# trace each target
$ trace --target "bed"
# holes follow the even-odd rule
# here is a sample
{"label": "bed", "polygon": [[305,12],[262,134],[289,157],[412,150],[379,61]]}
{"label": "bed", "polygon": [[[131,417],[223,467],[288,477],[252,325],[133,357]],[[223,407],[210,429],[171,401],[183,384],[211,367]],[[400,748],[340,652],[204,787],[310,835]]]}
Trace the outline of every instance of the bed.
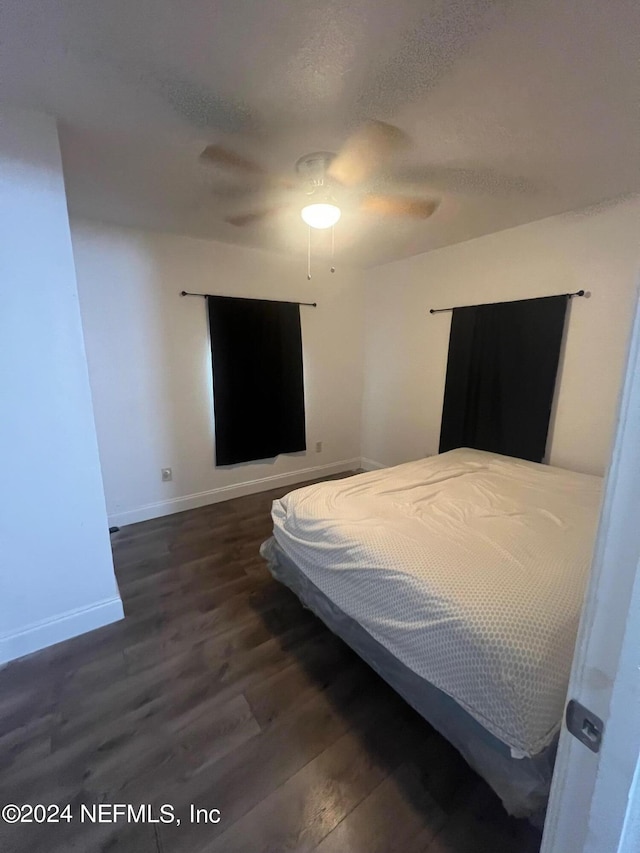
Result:
{"label": "bed", "polygon": [[578,624],[598,518],[602,478],[475,450],[459,449],[422,460],[296,490],[273,503],[273,537],[261,546],[273,576],[290,587],[334,632],[344,639],[464,756],[497,792],[508,812],[518,817],[541,814],[547,799]]}

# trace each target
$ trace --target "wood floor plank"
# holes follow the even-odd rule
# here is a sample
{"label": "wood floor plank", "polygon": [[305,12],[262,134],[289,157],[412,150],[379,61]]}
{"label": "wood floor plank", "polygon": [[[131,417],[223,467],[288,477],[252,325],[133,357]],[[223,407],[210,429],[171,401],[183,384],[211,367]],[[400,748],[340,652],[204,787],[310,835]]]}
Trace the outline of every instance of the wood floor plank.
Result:
{"label": "wood floor plank", "polygon": [[240,818],[283,783],[352,728],[362,728],[363,724],[390,707],[397,707],[398,698],[390,692],[379,695],[376,690],[365,688],[370,676],[348,673],[323,693],[298,704],[259,735],[213,766],[195,770],[192,776],[184,781],[174,795],[182,804],[194,803],[199,806],[220,808],[223,816],[221,824],[215,827],[192,826],[188,828],[162,827],[159,833],[168,851],[195,851]]}
{"label": "wood floor plank", "polygon": [[48,714],[43,716],[33,718],[0,737],[0,774],[10,774],[12,767],[30,765],[34,765],[51,752],[51,736],[53,725],[53,714]]}
{"label": "wood floor plank", "polygon": [[[316,846],[317,853],[392,853],[405,853],[408,844],[420,837],[422,845],[433,839],[446,822],[447,816],[434,800],[424,782],[420,768],[414,762],[406,762],[386,778],[349,814]],[[393,838],[389,837],[389,826],[393,826]]]}
{"label": "wood floor plank", "polygon": [[263,799],[242,818],[208,846],[209,853],[267,853],[274,850],[309,853],[359,803],[384,779],[390,768],[378,764],[373,753],[362,749],[362,743],[358,731],[350,730],[291,777],[281,786]]}
{"label": "wood floor plank", "polygon": [[[261,726],[265,728],[297,704],[307,700],[310,696],[328,690],[345,673],[353,673],[356,678],[362,674],[361,663],[355,654],[336,638],[329,638],[322,636],[321,641],[314,645],[308,644],[304,658],[298,660],[268,679],[247,688],[245,694],[255,717]],[[371,683],[375,680],[371,673]]]}
{"label": "wood floor plank", "polygon": [[[267,642],[234,655],[232,659],[222,663],[215,669],[207,664],[201,648],[197,656],[192,649],[154,666],[84,697],[74,697],[70,703],[60,703],[60,709],[52,736],[57,749],[75,741],[84,734],[90,734],[116,719],[126,724],[141,719],[148,728],[158,724],[167,717],[188,710],[195,712],[206,702],[209,708],[225,701],[272,676],[291,663],[291,657],[280,638],[271,637]],[[313,625],[291,630],[285,642],[296,643],[296,653],[304,659],[308,645],[315,646],[322,642],[318,636],[318,626]]]}
{"label": "wood floor plank", "polygon": [[0,827],[0,849],[9,853],[17,850],[28,849],[30,853],[160,853],[154,825],[146,824],[129,825],[125,824],[80,824],[76,820],[72,825],[62,824],[50,825],[17,825]]}

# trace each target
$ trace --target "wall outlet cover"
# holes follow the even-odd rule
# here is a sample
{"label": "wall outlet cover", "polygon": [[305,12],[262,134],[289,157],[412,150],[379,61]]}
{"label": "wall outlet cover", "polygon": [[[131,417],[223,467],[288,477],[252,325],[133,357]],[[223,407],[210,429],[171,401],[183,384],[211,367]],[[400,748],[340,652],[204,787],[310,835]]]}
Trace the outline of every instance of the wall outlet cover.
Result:
{"label": "wall outlet cover", "polygon": [[163,482],[167,482],[172,481],[172,468],[161,468],[161,478]]}

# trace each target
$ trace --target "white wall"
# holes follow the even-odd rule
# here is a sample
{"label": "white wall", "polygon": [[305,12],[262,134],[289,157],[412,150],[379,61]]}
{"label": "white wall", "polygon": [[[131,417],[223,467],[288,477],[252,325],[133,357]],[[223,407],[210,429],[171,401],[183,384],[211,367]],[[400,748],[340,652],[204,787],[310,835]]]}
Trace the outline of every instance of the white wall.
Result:
{"label": "white wall", "polygon": [[[84,221],[72,222],[72,235],[108,512],[112,524],[125,524],[285,483],[293,484],[322,471],[340,471],[359,464],[362,384],[363,320],[360,274],[339,267],[333,276],[317,262],[312,283],[306,280],[305,260],[197,239],[123,229]],[[303,338],[308,452],[280,456],[275,460],[215,469],[214,460],[213,410],[210,354],[205,300],[178,296],[180,290],[319,303],[317,308],[301,307]],[[172,467],[173,482],[161,483],[160,468]],[[322,453],[315,453],[315,442],[323,442]]]}
{"label": "white wall", "polygon": [[592,473],[603,473],[607,463],[640,262],[640,199],[636,199],[557,216],[369,270],[365,278],[366,328],[362,456],[383,465],[395,464],[437,452],[438,448],[451,313],[429,315],[429,308],[518,299],[586,289],[592,292],[591,299],[572,299],[567,319],[566,346],[559,373],[557,405],[551,429],[547,457],[551,464]]}
{"label": "white wall", "polygon": [[[638,254],[636,237],[640,220],[640,201],[634,201],[552,218],[360,273],[339,267],[335,277],[318,268],[311,283],[306,281],[303,259],[196,239],[124,229],[86,221],[72,222],[72,235],[108,512],[112,524],[125,524],[281,484],[292,484],[313,475],[353,467],[361,455],[382,464],[393,464],[437,451],[450,321],[450,314],[428,315],[429,307],[536,296],[587,288],[593,297],[572,301],[548,461],[579,470],[601,473],[606,463],[631,311]],[[215,469],[211,373],[205,302],[178,296],[181,289],[234,295],[319,302],[319,308],[302,308],[308,453],[279,456],[276,460]],[[160,468],[173,468],[173,483],[161,483]],[[323,441],[323,453],[315,453],[315,442]]]}
{"label": "white wall", "polygon": [[9,112],[0,113],[0,347],[2,416],[0,420],[0,446],[2,450],[2,487],[0,499],[0,663],[122,617],[122,608],[114,577],[80,316],[56,124],[52,118],[40,114]]}

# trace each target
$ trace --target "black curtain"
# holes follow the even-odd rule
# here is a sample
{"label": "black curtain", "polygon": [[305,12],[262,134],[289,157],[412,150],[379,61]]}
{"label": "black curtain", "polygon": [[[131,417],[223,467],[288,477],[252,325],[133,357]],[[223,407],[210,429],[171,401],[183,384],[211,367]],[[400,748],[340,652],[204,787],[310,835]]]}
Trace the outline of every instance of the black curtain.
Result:
{"label": "black curtain", "polygon": [[208,296],[208,304],[213,370],[216,464],[220,466],[270,458],[282,453],[306,450],[302,347],[299,305],[294,303],[224,297]]}
{"label": "black curtain", "polygon": [[453,309],[440,440],[440,452],[460,447],[470,447],[539,462],[544,458],[568,296],[542,298]]}

